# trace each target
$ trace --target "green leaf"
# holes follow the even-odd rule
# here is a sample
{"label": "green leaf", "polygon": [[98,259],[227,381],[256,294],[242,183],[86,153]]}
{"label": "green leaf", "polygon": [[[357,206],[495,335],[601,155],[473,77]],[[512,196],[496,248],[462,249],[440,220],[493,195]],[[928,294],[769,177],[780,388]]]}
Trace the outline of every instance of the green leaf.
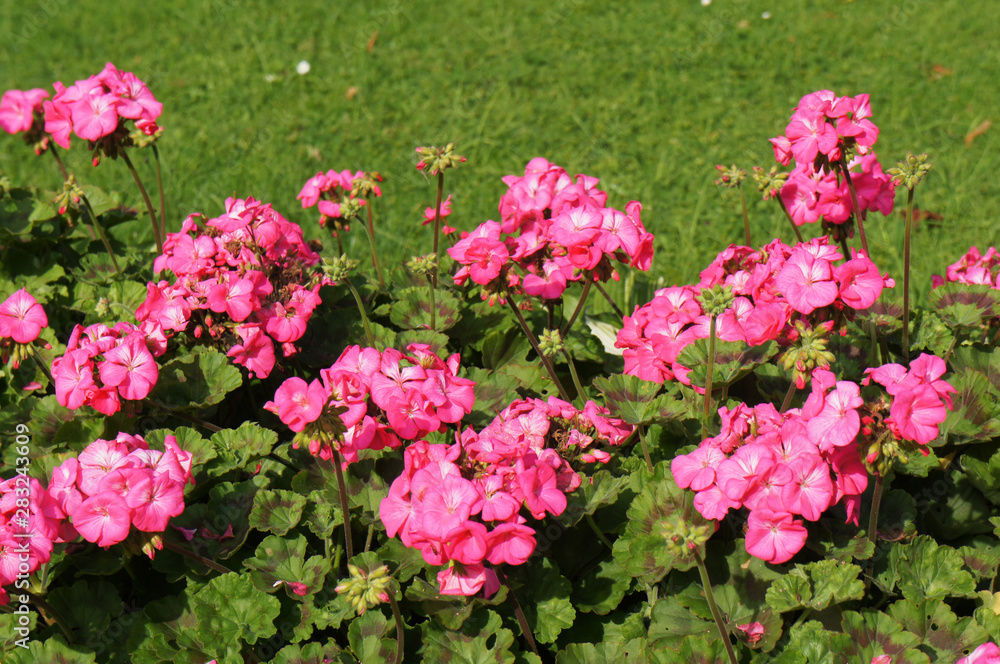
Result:
{"label": "green leaf", "polygon": [[934,661],[953,662],[963,657],[970,650],[989,639],[988,633],[970,617],[959,619],[943,601],[936,599],[929,599],[918,604],[911,601],[901,600],[896,602],[889,607],[888,613],[907,630],[920,638],[923,645],[934,650]]}
{"label": "green leaf", "polygon": [[512,664],[516,661],[512,649],[514,638],[510,630],[503,628],[500,616],[492,611],[485,611],[477,614],[475,618],[466,622],[461,631],[447,630],[433,620],[422,623],[423,643],[421,651],[424,657],[423,661],[438,664]]}
{"label": "green leaf", "polygon": [[599,615],[605,615],[618,607],[631,585],[630,579],[626,572],[612,559],[603,561],[596,567],[591,569],[584,575],[576,580],[572,590],[572,598],[573,604],[578,611],[593,612]]}
{"label": "green leaf", "polygon": [[271,664],[324,664],[335,661],[342,662],[341,656],[343,653],[334,641],[330,640],[326,644],[314,643],[289,645],[281,649],[271,660]]}
{"label": "green leaf", "polygon": [[[917,515],[916,501],[908,491],[893,489],[883,497],[879,514],[878,530],[882,539],[890,541],[909,540],[918,533],[915,522]],[[863,540],[868,541],[867,535]]]}
{"label": "green leaf", "polygon": [[523,360],[530,348],[530,344],[519,327],[515,326],[504,329],[499,329],[489,333],[483,338],[482,347],[483,365],[485,369],[490,370],[498,369],[509,362],[517,360]]}
{"label": "green leaf", "polygon": [[618,326],[608,322],[603,322],[596,318],[585,315],[584,322],[591,334],[599,340],[605,353],[612,355],[623,356],[623,350],[615,346],[618,330],[620,326],[620,319]]}
{"label": "green leaf", "polygon": [[962,557],[956,550],[946,546],[941,546],[932,538],[924,535],[916,537],[910,544],[893,546],[890,552],[890,564],[899,576],[898,586],[904,597],[914,602],[919,602],[925,599],[952,597],[971,597],[975,595],[975,580],[963,567]]}
{"label": "green leaf", "polygon": [[71,586],[57,587],[48,593],[47,600],[66,619],[70,626],[77,629],[83,634],[91,634],[104,632],[110,624],[112,617],[121,614],[124,607],[117,591],[112,584],[102,579],[80,579]]}
{"label": "green leaf", "polygon": [[831,650],[844,657],[849,662],[870,662],[873,657],[881,655],[889,655],[893,664],[929,664],[930,660],[926,654],[916,648],[921,639],[911,632],[905,631],[899,623],[887,614],[868,611],[860,613],[848,610],[843,615],[841,624],[846,638],[831,643]]}
{"label": "green leaf", "polygon": [[191,353],[172,359],[160,367],[159,380],[149,398],[172,409],[189,408],[201,408],[221,402],[225,395],[242,385],[242,377],[239,370],[231,364],[228,358],[219,351],[200,349],[195,353]]}
{"label": "green leaf", "polygon": [[[789,632],[789,640],[785,649],[786,653],[791,652],[801,654],[807,664],[835,664],[836,660],[831,650],[831,637],[832,633],[824,629],[821,623],[817,621],[809,621],[793,626]],[[785,664],[785,659],[775,660]]]}
{"label": "green leaf", "polygon": [[[404,329],[431,329],[431,302],[428,288],[416,287],[394,292],[395,301],[390,308],[390,319],[396,325]],[[453,328],[461,317],[459,312],[460,306],[458,299],[447,290],[435,289],[433,310],[437,313],[434,322],[434,330],[440,332]]]}
{"label": "green leaf", "polygon": [[614,504],[623,490],[629,485],[629,477],[625,475],[614,476],[609,470],[601,469],[589,476],[581,475],[581,483],[579,487],[567,496],[567,507],[556,520],[566,527],[571,527],[588,515],[592,515],[596,510],[605,505]]}
{"label": "green leaf", "polygon": [[[713,389],[732,384],[772,358],[778,351],[778,345],[772,341],[756,346],[750,346],[744,342],[729,342],[716,339],[713,369]],[[683,349],[676,360],[681,364],[692,369],[689,375],[691,384],[701,386],[706,384],[707,375],[709,339],[699,339]]]}
{"label": "green leaf", "polygon": [[861,599],[864,594],[864,584],[858,577],[862,571],[859,566],[828,559],[807,564],[796,564],[794,568],[773,583],[766,593],[767,603],[775,610],[782,613],[803,608],[822,610],[830,606],[851,600]]}
{"label": "green leaf", "polygon": [[221,457],[232,459],[237,467],[246,467],[251,460],[256,460],[269,454],[277,442],[278,436],[273,430],[261,428],[258,424],[251,422],[244,422],[237,430],[227,429],[217,432],[210,439]]}
{"label": "green leaf", "polygon": [[262,490],[255,495],[253,511],[250,516],[251,527],[279,535],[283,535],[300,522],[307,498],[292,491],[280,490]]}
{"label": "green leaf", "polygon": [[95,653],[89,648],[77,645],[71,646],[64,643],[62,635],[50,638],[43,642],[38,640],[29,640],[28,649],[18,647],[5,655],[4,664],[67,664],[95,664]]}
{"label": "green leaf", "polygon": [[650,648],[667,648],[675,650],[679,649],[684,639],[691,635],[706,635],[717,633],[715,623],[698,617],[688,609],[684,607],[676,597],[667,596],[659,599],[653,608],[651,615],[648,637]]}
{"label": "green leaf", "polygon": [[553,643],[561,631],[571,626],[577,614],[569,598],[572,588],[571,583],[560,574],[558,568],[551,558],[543,558],[518,570],[518,576],[525,587],[515,590],[521,599],[526,619],[535,638],[540,643]]}
{"label": "green leaf", "polygon": [[944,422],[939,427],[939,436],[937,440],[954,443],[963,443],[988,440],[1000,436],[1000,392],[984,373],[970,368],[960,370],[950,377],[949,381],[958,391],[952,396],[955,408],[948,413]]}
{"label": "green leaf", "polygon": [[641,639],[633,639],[624,644],[619,642],[598,644],[588,643],[577,643],[567,646],[565,650],[559,652],[556,658],[556,664],[646,664],[648,660],[645,653],[645,642]]}
{"label": "green leaf", "polygon": [[503,410],[510,402],[520,383],[517,379],[510,375],[477,367],[467,369],[465,377],[475,381],[474,392],[475,399],[473,411],[483,425],[493,420],[497,413]]}
{"label": "green leaf", "polygon": [[969,454],[964,454],[961,458],[961,465],[972,485],[976,487],[987,499],[995,505],[1000,505],[1000,450],[990,457],[988,461],[983,461]]}
{"label": "green leaf", "polygon": [[363,615],[351,621],[348,631],[348,637],[352,652],[357,659],[365,664],[387,664],[394,661],[396,650],[396,641],[392,638],[385,638],[394,625],[393,621],[389,620],[379,610],[369,610]]}
{"label": "green leaf", "polygon": [[331,561],[321,556],[314,556],[306,559],[307,542],[305,536],[301,535],[293,540],[273,536],[269,536],[258,546],[254,556],[244,561],[244,565],[253,571],[250,576],[257,588],[268,593],[274,593],[279,586],[284,586],[288,596],[294,599],[301,599],[304,595],[299,595],[287,584],[292,582],[305,584],[306,590],[304,596],[312,595],[322,589],[325,577],[330,571]]}
{"label": "green leaf", "polygon": [[205,642],[233,643],[243,641],[252,645],[260,639],[269,637],[277,631],[274,621],[280,612],[280,604],[278,599],[258,590],[249,577],[233,572],[212,578],[208,585],[194,595],[194,608],[200,624],[199,633],[205,637]]}
{"label": "green leaf", "polygon": [[658,395],[661,388],[660,384],[642,380],[636,376],[616,374],[608,377],[598,377],[593,382],[594,386],[604,394],[607,406],[612,414],[631,424],[640,425],[655,422],[666,422],[677,418],[686,413],[686,408],[680,400],[669,394]]}
{"label": "green leaf", "polygon": [[949,482],[943,499],[931,502],[922,512],[923,522],[922,532],[935,535],[946,540],[952,540],[960,537],[991,532],[987,519],[995,513],[995,509],[972,484],[963,472],[954,465],[948,468],[948,478]]}
{"label": "green leaf", "polygon": [[942,319],[951,327],[979,327],[988,319],[1000,315],[1000,293],[989,285],[969,284],[950,282],[931,290],[928,297],[931,306]]}

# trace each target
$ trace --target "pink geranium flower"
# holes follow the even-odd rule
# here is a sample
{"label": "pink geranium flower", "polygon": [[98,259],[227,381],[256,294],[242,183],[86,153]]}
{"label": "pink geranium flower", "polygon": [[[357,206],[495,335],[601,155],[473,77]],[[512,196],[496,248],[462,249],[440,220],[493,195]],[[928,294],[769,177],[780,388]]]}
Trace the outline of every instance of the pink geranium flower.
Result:
{"label": "pink geranium flower", "polygon": [[9,337],[18,343],[29,343],[33,341],[39,336],[41,329],[48,325],[47,317],[42,307],[23,287],[0,304],[0,337]]}
{"label": "pink geranium flower", "polygon": [[158,379],[158,365],[147,348],[141,335],[133,334],[125,342],[106,352],[104,361],[100,365],[100,377],[105,386],[116,387],[123,398],[131,400],[140,400],[145,398],[155,385]]}
{"label": "pink geranium flower", "polygon": [[166,474],[154,475],[143,474],[125,497],[126,505],[133,510],[132,522],[140,530],[146,532],[161,532],[165,530],[171,517],[180,515],[184,510],[183,484],[176,482]]}
{"label": "pink geranium flower", "polygon": [[746,537],[746,550],[752,555],[764,561],[777,564],[787,562],[801,549],[807,539],[807,532],[801,521],[793,519],[792,514],[759,509],[751,512],[748,519]]}
{"label": "pink geranium flower", "polygon": [[107,547],[122,541],[128,536],[131,524],[131,511],[124,499],[112,491],[106,491],[90,497],[83,501],[72,514],[73,526],[86,540],[97,544],[102,547]]}
{"label": "pink geranium flower", "polygon": [[808,250],[798,249],[788,258],[774,281],[791,306],[797,311],[804,314],[812,313],[816,309],[833,303],[838,294],[838,289],[833,280],[833,274],[829,262],[817,258]]}

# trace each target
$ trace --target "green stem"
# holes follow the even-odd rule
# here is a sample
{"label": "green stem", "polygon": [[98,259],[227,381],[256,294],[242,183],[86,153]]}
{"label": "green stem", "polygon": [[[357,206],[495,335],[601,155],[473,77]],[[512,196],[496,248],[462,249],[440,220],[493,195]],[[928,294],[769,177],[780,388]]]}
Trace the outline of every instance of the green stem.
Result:
{"label": "green stem", "polygon": [[58,155],[56,147],[54,143],[50,143],[49,150],[52,154],[56,161],[64,182],[68,180],[69,178],[68,172],[60,156]]}
{"label": "green stem", "polygon": [[234,571],[212,560],[195,553],[167,539],[162,539],[165,548],[182,556],[198,562],[211,569],[224,574]]}
{"label": "green stem", "polygon": [[368,226],[361,225],[365,228],[370,244],[373,264],[376,270],[379,281],[382,288],[386,286],[381,268],[377,256],[374,234],[373,220],[371,208],[371,201],[369,200],[366,205],[367,210],[368,222]]}
{"label": "green stem", "polygon": [[598,290],[604,297],[612,307],[616,313],[619,317],[623,318],[625,314],[618,306],[601,285],[599,282],[594,282],[594,285]]}
{"label": "green stem", "polygon": [[654,472],[653,464],[651,458],[646,440],[646,431],[644,425],[639,425],[639,438],[645,462],[650,473]]}
{"label": "green stem", "polygon": [[790,385],[782,403],[779,413],[784,413],[790,406],[793,397],[797,389],[795,382],[793,381]]}
{"label": "green stem", "polygon": [[587,397],[586,393],[583,388],[578,376],[575,364],[568,350],[564,348],[563,353],[566,357],[573,382],[579,399],[586,401]]}
{"label": "green stem", "polygon": [[879,351],[877,331],[877,327],[874,319],[870,319],[869,322],[870,342],[872,347],[869,356],[869,367],[873,368],[880,366],[879,357]]}
{"label": "green stem", "polygon": [[355,300],[362,318],[363,323],[368,341],[370,347],[375,347],[375,341],[365,309],[363,301],[359,293],[353,284],[349,279],[343,280],[351,292]]}
{"label": "green stem", "polygon": [[397,646],[394,664],[401,664],[403,658],[404,640],[404,624],[398,604],[395,598],[395,593],[396,589],[392,588],[388,594],[391,608],[396,626],[396,634]]}
{"label": "green stem", "polygon": [[430,305],[431,305],[430,313],[431,321],[430,328],[432,331],[436,331],[436,315],[435,292],[435,278],[430,275],[427,275],[429,290]]}
{"label": "green stem", "polygon": [[528,326],[523,316],[517,306],[509,296],[506,300],[513,311],[522,329],[536,353],[545,367],[550,377],[557,388],[563,400],[570,402],[571,400],[556,373],[550,359],[541,351],[537,339]]}
{"label": "green stem", "polygon": [[159,199],[160,205],[159,209],[160,215],[160,233],[162,238],[166,239],[166,215],[164,190],[162,182],[162,172],[160,156],[157,147],[155,143],[151,145],[155,162],[157,183],[159,194]]}
{"label": "green stem", "polygon": [[560,331],[560,336],[564,338],[572,326],[584,306],[594,280],[591,272],[584,272],[585,283],[577,305],[566,324]]}
{"label": "green stem", "polygon": [[337,476],[339,497],[343,514],[344,530],[344,539],[345,549],[348,561],[354,557],[350,518],[346,487],[342,468],[341,457],[337,449],[332,449],[332,460]]}
{"label": "green stem", "polygon": [[[877,530],[878,515],[884,488],[884,477],[877,473],[875,482],[872,505],[869,519],[867,537],[868,541],[875,545],[878,539]],[[865,578],[865,590],[867,591],[870,585],[874,560],[874,556],[868,560],[868,568]]]}
{"label": "green stem", "polygon": [[804,241],[801,233],[799,229],[779,194],[775,198],[792,228],[799,243]]}
{"label": "green stem", "polygon": [[742,209],[742,215],[744,224],[746,245],[748,247],[752,247],[750,229],[745,194],[741,185],[737,187],[739,191]]}
{"label": "green stem", "polygon": [[[862,211],[858,201],[857,195],[847,163],[845,155],[841,150],[840,158],[837,163],[846,181],[851,197],[854,215],[858,230],[863,251],[866,257],[871,258],[869,251],[862,218]],[[850,259],[849,254],[844,259]]]}
{"label": "green stem", "polygon": [[955,330],[955,334],[952,341],[947,350],[944,356],[943,361],[947,364],[953,352],[958,340],[958,330]]}
{"label": "green stem", "polygon": [[516,618],[528,643],[529,647],[536,656],[540,658],[540,654],[533,635],[524,613],[520,604],[505,572],[497,566],[496,571],[500,580],[508,589],[508,596],[513,607]]}
{"label": "green stem", "polygon": [[715,600],[710,578],[704,562],[698,552],[693,552],[698,567],[705,595],[717,627],[721,639],[726,649],[731,664],[738,664],[737,659],[720,611]]}
{"label": "green stem", "polygon": [[598,538],[609,550],[614,548],[613,546],[601,529],[598,527],[591,514],[587,514],[585,518],[588,524]]}
{"label": "green stem", "polygon": [[368,528],[364,550],[365,553],[369,552],[373,538],[374,530],[374,522],[372,522]]}
{"label": "green stem", "polygon": [[119,153],[122,157],[127,167],[131,173],[136,184],[139,189],[145,203],[151,221],[154,237],[157,247],[158,254],[163,254],[163,242],[157,220],[156,214],[148,194],[134,166],[125,149],[122,149]]}
{"label": "green stem", "polygon": [[[443,193],[444,175],[444,171],[439,171],[438,176],[437,193],[436,198],[434,224],[433,247],[433,253],[437,256],[439,248],[439,233],[441,206]],[[432,273],[432,282],[436,288],[437,280],[437,268],[435,267]]]}
{"label": "green stem", "polygon": [[56,623],[66,637],[69,644],[74,644],[74,640],[66,622],[62,615],[44,599],[27,590],[20,590],[19,593],[27,595],[31,603],[35,604],[40,610],[44,611],[51,620]]}
{"label": "green stem", "polygon": [[904,270],[903,299],[902,340],[903,359],[905,364],[909,364],[909,306],[910,284],[910,266],[912,219],[914,191],[911,187],[908,191],[904,237]]}
{"label": "green stem", "polygon": [[143,400],[150,405],[163,411],[173,416],[198,425],[212,432],[220,432],[222,428],[195,416],[190,415],[174,409],[159,402],[147,398]]}
{"label": "green stem", "polygon": [[100,238],[104,246],[110,257],[117,274],[121,274],[122,271],[117,262],[116,257],[104,230],[92,207],[91,203],[86,195],[82,195],[81,199],[91,220],[93,226]]}
{"label": "green stem", "polygon": [[703,423],[702,430],[703,438],[708,438],[708,421],[710,416],[711,398],[715,355],[716,315],[711,315],[710,320],[708,359],[707,371],[704,400],[703,405]]}

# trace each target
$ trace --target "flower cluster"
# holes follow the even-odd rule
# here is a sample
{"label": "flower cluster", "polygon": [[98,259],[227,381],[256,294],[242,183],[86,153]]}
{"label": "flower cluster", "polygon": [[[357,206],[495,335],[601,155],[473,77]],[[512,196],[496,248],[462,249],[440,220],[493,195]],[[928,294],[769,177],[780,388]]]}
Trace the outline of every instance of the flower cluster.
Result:
{"label": "flower cluster", "polygon": [[155,124],[162,111],[162,106],[142,81],[131,72],[123,72],[108,62],[103,71],[68,87],[59,82],[54,84],[56,94],[48,101],[44,102],[45,129],[52,137],[56,144],[69,149],[71,133],[93,144],[105,138],[112,142],[120,142],[128,137],[127,121],[133,121],[137,129],[146,136],[153,136],[161,129]]}
{"label": "flower cluster", "polygon": [[23,287],[6,299],[0,306],[0,357],[5,363],[13,356],[13,367],[17,368],[20,362],[26,354],[30,354],[30,346],[39,336],[42,329],[48,325],[48,319],[42,306]]}
{"label": "flower cluster", "polygon": [[658,290],[651,302],[635,309],[633,315],[624,317],[624,328],[617,333],[616,347],[623,349],[625,372],[650,381],[661,382],[675,378],[687,385],[689,369],[677,361],[678,355],[689,344],[709,336],[709,317],[697,299],[701,293],[719,284],[726,285],[734,297],[732,304],[717,320],[717,337],[726,341],[742,341],[754,346],[774,339],[788,345],[800,335],[795,322],[805,322],[814,327],[825,322],[828,330],[852,316],[854,311],[871,307],[885,287],[892,287],[894,282],[880,274],[874,263],[862,254],[836,265],[843,257],[825,236],[791,247],[777,239],[759,250],[732,245],[721,253],[701,274],[701,281],[695,286],[675,286]]}
{"label": "flower cluster", "polygon": [[320,377],[309,383],[298,377],[289,378],[277,389],[274,399],[264,407],[274,413],[297,434],[295,445],[305,444],[312,454],[328,460],[336,449],[347,463],[356,461],[360,450],[400,447],[400,439],[415,440],[441,428],[443,424],[456,423],[471,411],[474,403],[473,381],[458,376],[460,357],[456,354],[443,361],[425,344],[411,344],[404,353],[394,349],[379,350],[357,346],[348,347],[333,365],[321,371]]}
{"label": "flower cluster", "polygon": [[[328,219],[336,220],[337,227],[349,230],[347,223],[367,201],[363,198],[358,198],[354,183],[367,178],[366,173],[359,171],[353,173],[349,170],[340,171],[330,170],[325,173],[319,172],[305,183],[297,197],[302,203],[303,209],[316,206],[321,214],[320,225],[325,226]],[[377,196],[381,196],[381,189],[375,184],[371,191]],[[380,181],[381,177],[373,173],[372,178]]]}
{"label": "flower cluster", "polygon": [[[128,537],[132,525],[144,533],[162,533],[171,519],[184,511],[184,486],[195,482],[191,473],[192,454],[181,449],[173,435],[165,437],[164,451],[150,449],[143,437],[120,433],[115,440],[95,440],[76,457],[71,457],[54,469],[48,490],[58,506],[72,521],[73,534],[65,539],[74,539],[76,532],[86,540],[104,548],[123,541]],[[154,552],[151,548],[146,552],[152,557]]]}
{"label": "flower cluster", "polygon": [[173,283],[163,280],[148,283],[146,299],[136,312],[136,320],[154,322],[168,337],[184,331],[201,340],[206,336],[226,351],[235,363],[246,367],[252,375],[265,378],[276,364],[275,343],[280,344],[285,357],[297,352],[294,342],[301,338],[314,309],[320,303],[319,288],[328,282],[322,275],[308,269],[320,263],[320,257],[304,240],[301,228],[283,217],[269,205],[253,199],[227,198],[223,215],[207,220],[203,228],[196,222],[202,215],[191,215],[184,221],[180,232],[168,234],[162,254],[154,261],[154,271],[171,270],[177,277]]}
{"label": "flower cluster", "polygon": [[855,97],[837,97],[828,89],[805,95],[794,110],[784,135],[771,139],[777,161],[786,166],[794,159],[796,166],[780,190],[781,200],[796,226],[816,222],[821,218],[828,224],[842,225],[851,218],[853,206],[847,181],[834,167],[847,161],[848,171],[859,167],[861,172],[851,175],[861,211],[877,210],[888,216],[892,212],[896,185],[882,169],[871,149],[878,137],[879,130],[869,119],[872,114],[868,94],[862,94]]}
{"label": "flower cluster", "polygon": [[4,587],[14,583],[18,589],[27,588],[27,577],[41,565],[50,560],[54,542],[63,541],[60,537],[60,528],[64,515],[57,504],[36,479],[28,477],[25,472],[0,483],[0,605],[8,605],[9,599]]}
{"label": "flower cluster", "polygon": [[[649,269],[653,253],[653,235],[647,232],[640,219],[641,204],[634,201],[628,204],[625,213],[605,206],[607,193],[596,189],[598,179],[579,174],[574,181],[565,170],[538,157],[528,163],[523,177],[507,176],[502,179],[509,188],[500,201],[501,222],[486,221],[447,251],[462,266],[452,279],[461,286],[469,279],[482,286],[484,299],[493,296],[502,300],[505,292],[523,288],[524,293],[545,299],[559,299],[570,282],[591,279],[604,281],[619,278],[611,263],[612,258],[643,270]],[[512,270],[515,265],[521,274]]]}
{"label": "flower cluster", "polygon": [[[941,358],[926,354],[922,354],[910,362],[909,368],[893,363],[867,370],[863,385],[873,381],[883,386],[888,394],[893,397],[888,417],[884,419],[884,424],[897,440],[908,440],[925,446],[937,437],[939,432],[938,425],[946,419],[948,410],[954,409],[950,393],[958,391],[946,381],[941,379],[947,369],[946,363]],[[877,454],[877,450],[871,450],[870,455]],[[869,457],[869,463],[874,462],[874,457]]]}
{"label": "flower cluster", "polygon": [[534,532],[520,512],[523,505],[535,520],[562,513],[567,505],[566,496],[582,483],[569,461],[606,462],[610,455],[597,444],[619,445],[632,433],[632,427],[619,420],[608,417],[608,411],[589,401],[581,412],[568,403],[551,397],[548,402],[534,399],[514,401],[480,433],[467,428],[454,445],[433,445],[420,440],[404,451],[405,467],[380,505],[380,516],[390,537],[398,534],[403,544],[420,550],[428,564],[445,566],[437,575],[441,594],[472,595],[483,590],[488,597],[498,588],[496,573],[484,563],[520,565],[527,561],[536,546]]}
{"label": "flower cluster", "polygon": [[932,285],[935,289],[947,282],[956,282],[973,285],[988,285],[1000,290],[1000,255],[994,247],[989,247],[985,254],[981,254],[977,247],[973,246],[956,262],[948,266],[945,278],[935,274],[932,278]]}
{"label": "flower cluster", "polygon": [[0,99],[0,128],[10,134],[24,133],[25,142],[34,146],[37,155],[45,150],[48,144],[48,138],[45,132],[44,124],[43,101],[48,98],[49,94],[46,90],[38,88],[25,91],[15,89],[6,91]]}
{"label": "flower cluster", "polygon": [[75,410],[87,404],[105,415],[112,415],[121,409],[121,400],[142,400],[149,394],[158,380],[159,370],[154,358],[163,354],[166,344],[162,332],[153,324],[145,323],[140,327],[127,322],[121,322],[110,328],[103,324],[94,324],[87,327],[76,325],[67,343],[65,354],[52,362],[52,373],[59,405]]}

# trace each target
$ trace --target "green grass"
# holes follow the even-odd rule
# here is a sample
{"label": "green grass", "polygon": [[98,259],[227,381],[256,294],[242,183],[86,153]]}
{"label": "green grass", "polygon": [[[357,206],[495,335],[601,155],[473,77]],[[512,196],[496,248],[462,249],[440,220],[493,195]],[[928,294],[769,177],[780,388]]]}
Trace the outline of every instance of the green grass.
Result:
{"label": "green grass", "polygon": [[[165,160],[170,229],[191,211],[217,214],[228,195],[260,197],[319,237],[313,212],[302,211],[295,197],[304,181],[320,169],[377,169],[386,176],[385,198],[375,206],[378,242],[391,263],[429,250],[429,231],[419,225],[422,208],[433,203],[434,186],[415,170],[414,146],[455,142],[468,161],[445,182],[455,199],[454,225],[467,230],[496,215],[502,175],[522,172],[527,160],[541,155],[572,172],[598,176],[616,208],[640,199],[644,220],[658,239],[653,271],[627,297],[629,306],[649,300],[652,284],[690,283],[721,248],[743,239],[738,199],[714,186],[716,163],[769,166],[774,161],[767,139],[783,131],[791,109],[803,94],[826,87],[840,94],[871,93],[874,120],[882,132],[876,148],[886,169],[909,151],[929,153],[935,168],[916,194],[917,207],[944,215],[941,228],[918,227],[914,241],[915,289],[929,290],[929,279],[974,244],[998,243],[1000,129],[992,128],[967,147],[964,136],[1000,109],[1000,23],[986,19],[992,4],[965,0],[758,2],[750,0],[616,3],[603,0],[517,1],[449,4],[424,0],[363,3],[298,2],[280,9],[271,1],[199,0],[133,3],[51,0],[48,11],[35,3],[3,3],[0,24],[10,26],[0,47],[0,89],[44,87],[97,73],[107,60],[136,73],[163,103],[161,152]],[[17,184],[59,185],[50,161],[40,161],[15,138],[0,137],[3,170]],[[902,263],[902,219],[877,217],[867,221],[875,262],[899,277]],[[133,207],[142,204],[122,164],[104,163],[94,170],[79,142],[68,159],[80,180],[125,192]],[[750,190],[755,243],[791,235],[779,210]],[[358,230],[348,243],[355,258],[366,259],[367,243]],[[311,64],[310,74],[299,76],[294,67],[303,58]],[[139,169],[152,184],[152,164],[140,158]],[[935,64],[954,72],[935,79]]]}

